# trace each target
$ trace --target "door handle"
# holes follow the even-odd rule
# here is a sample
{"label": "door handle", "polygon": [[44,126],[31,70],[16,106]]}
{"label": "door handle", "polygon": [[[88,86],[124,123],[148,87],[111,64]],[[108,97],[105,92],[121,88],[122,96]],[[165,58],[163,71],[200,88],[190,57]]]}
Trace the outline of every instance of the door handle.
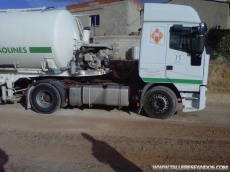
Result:
{"label": "door handle", "polygon": [[173,70],[173,66],[166,66],[166,70]]}

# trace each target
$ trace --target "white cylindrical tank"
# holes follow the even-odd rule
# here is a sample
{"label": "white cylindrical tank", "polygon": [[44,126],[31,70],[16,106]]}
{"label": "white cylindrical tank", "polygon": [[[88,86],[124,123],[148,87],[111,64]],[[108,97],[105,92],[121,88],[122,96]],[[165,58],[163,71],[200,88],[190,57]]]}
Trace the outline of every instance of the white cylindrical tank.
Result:
{"label": "white cylindrical tank", "polygon": [[[80,39],[79,30],[76,22],[74,18],[71,13],[65,10],[48,10],[44,11],[18,12],[1,12],[0,15],[0,65],[18,63],[21,68],[41,68],[41,61],[43,64],[49,60],[55,63],[56,67],[66,67],[72,59],[74,50],[78,49],[77,48],[77,43]],[[47,64],[50,65],[52,68],[52,64]]]}
{"label": "white cylindrical tank", "polygon": [[86,27],[85,29],[84,27],[83,34],[83,38],[82,39],[83,43],[88,44],[89,44],[90,34],[90,28]]}

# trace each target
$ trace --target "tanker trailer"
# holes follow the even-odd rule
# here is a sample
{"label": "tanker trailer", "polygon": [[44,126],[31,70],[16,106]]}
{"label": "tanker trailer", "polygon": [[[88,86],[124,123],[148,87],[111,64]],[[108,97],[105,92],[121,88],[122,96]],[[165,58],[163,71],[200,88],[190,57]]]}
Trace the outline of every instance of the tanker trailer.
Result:
{"label": "tanker trailer", "polygon": [[[100,62],[106,58],[108,59],[109,51],[104,51],[100,53],[101,48],[106,48],[106,46],[95,45],[96,47],[89,45],[87,39],[89,39],[88,28],[82,31],[81,25],[78,20],[74,18],[72,14],[65,10],[49,10],[44,9],[38,10],[33,10],[9,11],[0,13],[0,19],[1,23],[0,30],[0,68],[9,68],[10,66],[15,69],[31,71],[29,69],[38,70],[42,69],[43,74],[48,74],[45,72],[57,72],[60,70],[64,70],[70,67],[72,62],[72,67],[76,67],[74,65],[76,60],[74,54],[77,54],[77,63],[78,70],[80,69],[89,67],[93,69],[98,69],[102,67]],[[86,52],[92,54],[91,56],[87,54],[85,58],[83,56]],[[83,37],[85,32],[88,37],[88,38]],[[72,71],[72,74],[76,74],[76,71]],[[82,51],[77,53],[76,53],[78,49]],[[89,48],[91,50],[84,50]],[[87,64],[83,64],[84,61]]]}
{"label": "tanker trailer", "polygon": [[[35,94],[32,90],[40,89],[39,84],[44,83],[41,87],[44,91],[36,95],[35,100],[39,95],[42,100],[37,100],[35,104],[40,105],[41,109],[48,107],[46,111],[35,109],[35,111],[43,113],[49,113],[54,111],[51,107],[51,99],[56,99],[60,98],[61,105],[57,105],[58,107],[67,105],[66,84],[61,80],[64,78],[75,78],[82,77],[100,75],[106,74],[109,62],[111,46],[96,44],[89,44],[89,28],[82,28],[82,23],[69,12],[65,10],[55,10],[43,8],[8,10],[0,10],[0,20],[1,24],[0,29],[0,72],[1,102],[14,101],[18,94],[22,92],[27,95],[28,108],[30,108],[31,98],[29,98]],[[52,97],[55,91],[59,92],[60,96],[57,98]],[[23,84],[17,85],[18,81]],[[45,89],[51,90],[51,93]]]}

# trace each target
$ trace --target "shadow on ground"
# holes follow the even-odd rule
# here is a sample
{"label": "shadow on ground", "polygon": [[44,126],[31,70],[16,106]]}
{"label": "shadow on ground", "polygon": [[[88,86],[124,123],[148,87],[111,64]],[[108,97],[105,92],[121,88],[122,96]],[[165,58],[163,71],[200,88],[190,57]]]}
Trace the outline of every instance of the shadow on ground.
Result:
{"label": "shadow on ground", "polygon": [[125,172],[141,172],[142,170],[137,166],[133,163],[124,157],[115,149],[108,144],[106,142],[94,139],[93,137],[88,134],[84,133],[81,133],[82,136],[93,144],[92,145],[91,151],[92,149],[92,155],[100,162],[109,165],[114,171]]}
{"label": "shadow on ground", "polygon": [[4,152],[1,148],[0,151],[0,172],[5,172],[4,167],[7,163],[9,159],[7,154],[5,152],[5,150]]}
{"label": "shadow on ground", "polygon": [[[83,110],[92,109],[99,110],[99,109],[103,110],[102,109],[108,112],[110,112],[116,109],[118,109],[118,107],[114,106],[99,105],[95,105],[91,107],[87,106],[88,105],[83,105],[79,107],[77,106],[66,105],[68,106],[62,108],[65,109],[69,109],[73,110],[75,109],[79,109],[83,111]],[[133,104],[130,105],[126,107],[123,107],[120,109],[119,110],[126,113],[126,114],[131,115],[131,113],[139,114],[138,113],[138,107],[137,107]],[[21,99],[16,102],[19,103],[26,109],[27,109],[26,104],[26,99],[24,95],[23,97],[19,98]],[[147,118],[150,118],[145,111],[143,107],[139,115]],[[178,113],[176,112],[174,115],[175,115]]]}
{"label": "shadow on ground", "polygon": [[[99,105],[95,105],[90,108],[88,107],[90,106],[85,105],[79,106],[81,107],[76,106],[72,106],[68,105],[69,106],[64,107],[64,109],[69,109],[74,110],[76,108],[82,110],[93,109],[97,110],[98,109],[102,109],[107,111],[108,112],[115,110],[113,109],[118,109],[118,107],[113,106]],[[137,114],[138,107],[137,107],[134,105],[130,105],[126,107],[123,107],[120,109],[119,110],[128,114],[128,115],[132,115],[130,114],[133,113]],[[141,113],[138,115],[143,116],[149,118],[149,117],[145,112],[143,108],[142,107]]]}
{"label": "shadow on ground", "polygon": [[24,96],[22,97],[21,97],[19,101],[16,102],[19,103],[26,109],[27,109],[26,104],[26,97]]}

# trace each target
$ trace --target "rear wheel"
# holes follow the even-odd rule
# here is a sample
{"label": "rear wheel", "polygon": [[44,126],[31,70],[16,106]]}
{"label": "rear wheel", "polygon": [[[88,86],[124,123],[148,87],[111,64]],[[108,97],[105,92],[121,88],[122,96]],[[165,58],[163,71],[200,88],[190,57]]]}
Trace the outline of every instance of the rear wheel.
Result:
{"label": "rear wheel", "polygon": [[144,97],[143,101],[143,105],[146,112],[150,117],[155,118],[164,119],[168,118],[174,114],[177,108],[177,98],[174,92],[172,92],[169,88],[160,86],[157,86],[147,91]]}
{"label": "rear wheel", "polygon": [[47,114],[51,113],[60,108],[61,102],[61,98],[59,93],[57,89],[53,86],[49,84],[47,84],[43,83],[45,84],[40,84],[36,86],[35,87],[31,92],[30,97],[30,102],[32,107],[36,112],[40,113]]}

